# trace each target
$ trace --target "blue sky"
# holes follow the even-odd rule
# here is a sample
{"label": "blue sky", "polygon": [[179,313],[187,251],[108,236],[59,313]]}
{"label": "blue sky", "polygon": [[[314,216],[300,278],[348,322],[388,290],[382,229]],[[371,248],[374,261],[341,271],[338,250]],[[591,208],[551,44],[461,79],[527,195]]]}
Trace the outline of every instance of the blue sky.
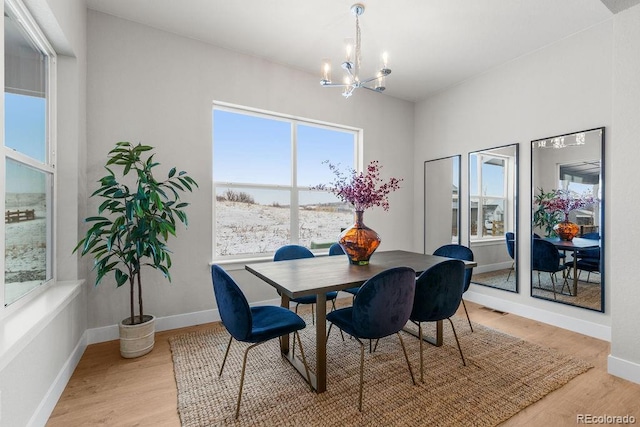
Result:
{"label": "blue sky", "polygon": [[[291,186],[291,136],[292,128],[289,122],[271,118],[264,118],[220,110],[213,110],[213,179],[217,182],[228,182],[278,185]],[[296,125],[297,141],[298,186],[312,186],[333,181],[334,176],[323,161],[329,160],[334,164],[340,164],[343,170],[354,165],[354,133],[346,131],[337,131],[301,123]],[[260,203],[278,202],[284,204],[289,204],[289,191],[251,190]],[[301,193],[301,204],[334,200],[317,194]]]}
{"label": "blue sky", "polygon": [[[5,92],[5,126],[4,143],[6,147],[13,149],[34,159],[41,162],[45,162],[46,110],[46,98],[21,95]],[[13,161],[8,161],[6,171],[6,192],[11,193],[37,193],[44,192],[45,178],[42,173]]]}

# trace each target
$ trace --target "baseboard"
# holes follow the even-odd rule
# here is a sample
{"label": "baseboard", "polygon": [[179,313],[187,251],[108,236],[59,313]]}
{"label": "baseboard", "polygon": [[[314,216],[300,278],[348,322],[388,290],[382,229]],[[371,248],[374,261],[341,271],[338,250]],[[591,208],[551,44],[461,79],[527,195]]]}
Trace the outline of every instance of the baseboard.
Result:
{"label": "baseboard", "polygon": [[518,315],[530,319],[538,321],[585,335],[610,342],[611,340],[611,327],[561,314],[521,304],[484,294],[481,294],[470,290],[464,293],[464,299],[473,302],[498,310]]}
{"label": "baseboard", "polygon": [[[220,321],[220,316],[217,309],[213,309],[195,312],[161,317],[156,317],[156,331],[162,331],[183,328],[213,322]],[[119,330],[118,325],[110,325],[108,326],[89,329],[86,331],[87,337],[87,345],[99,343],[119,339]],[[274,299],[249,304],[252,306],[261,305],[280,305],[280,299]]]}
{"label": "baseboard", "polygon": [[29,421],[27,426],[45,426],[58,401],[80,360],[87,346],[86,338],[87,332],[85,331],[58,374],[45,395],[43,399]]}
{"label": "baseboard", "polygon": [[499,270],[510,269],[512,266],[513,261],[510,261],[506,262],[492,264],[474,267],[473,272],[475,274],[490,272]]}
{"label": "baseboard", "polygon": [[632,362],[609,355],[608,358],[608,373],[615,376],[619,377],[632,382],[640,384],[640,364]]}

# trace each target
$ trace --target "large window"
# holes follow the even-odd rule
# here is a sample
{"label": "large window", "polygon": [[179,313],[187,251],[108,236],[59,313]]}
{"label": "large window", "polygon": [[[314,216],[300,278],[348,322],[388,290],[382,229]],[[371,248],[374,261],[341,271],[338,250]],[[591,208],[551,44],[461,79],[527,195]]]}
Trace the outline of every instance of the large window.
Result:
{"label": "large window", "polygon": [[357,155],[357,130],[235,108],[215,104],[213,110],[213,153],[214,223],[213,250],[215,259],[252,257],[271,254],[282,245],[299,244],[314,249],[320,249],[337,240],[341,230],[351,225],[353,218],[351,209],[330,193],[309,189],[316,185],[331,182],[334,178],[325,161],[354,169]]}
{"label": "large window", "polygon": [[470,154],[470,168],[469,172],[470,186],[470,229],[471,239],[477,240],[504,236],[505,228],[505,221],[508,217],[507,209],[509,196],[508,180],[509,164],[509,157],[485,153]]}
{"label": "large window", "polygon": [[3,231],[4,255],[3,259],[2,300],[4,306],[8,306],[42,285],[53,280],[53,233],[52,208],[54,181],[53,141],[51,129],[52,117],[52,70],[55,64],[53,51],[22,4],[15,0],[6,0],[5,4],[4,33],[5,90],[4,95],[4,139],[3,156],[4,178],[2,188],[5,221]]}

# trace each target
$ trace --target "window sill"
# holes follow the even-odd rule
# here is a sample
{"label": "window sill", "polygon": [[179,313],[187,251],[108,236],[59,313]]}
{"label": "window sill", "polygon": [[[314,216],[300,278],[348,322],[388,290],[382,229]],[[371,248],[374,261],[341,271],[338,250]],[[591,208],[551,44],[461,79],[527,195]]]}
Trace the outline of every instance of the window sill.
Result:
{"label": "window sill", "polygon": [[[273,256],[257,256],[259,257],[243,258],[233,259],[217,260],[212,261],[208,264],[211,266],[215,264],[222,266],[228,271],[241,270],[245,270],[245,265],[250,263],[271,262],[273,261]],[[316,257],[328,256],[328,249],[319,249],[320,252],[312,251]]]}
{"label": "window sill", "polygon": [[15,312],[0,320],[0,372],[4,369],[51,321],[58,314],[80,293],[83,281],[66,281],[56,283]]}

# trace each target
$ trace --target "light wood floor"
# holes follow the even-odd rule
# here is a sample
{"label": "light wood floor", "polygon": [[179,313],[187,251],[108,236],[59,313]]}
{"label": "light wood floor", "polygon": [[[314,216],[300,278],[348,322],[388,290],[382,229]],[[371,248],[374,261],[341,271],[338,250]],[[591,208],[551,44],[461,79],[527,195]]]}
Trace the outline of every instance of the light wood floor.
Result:
{"label": "light wood floor", "polygon": [[[170,349],[167,341],[170,336],[196,330],[207,329],[211,325],[200,325],[187,328],[157,333],[155,348],[151,353],[141,358],[130,360],[122,359],[119,355],[118,341],[113,341],[89,346],[83,356],[54,411],[47,425],[53,427],[105,425],[110,426],[180,426],[176,407],[177,395]],[[576,378],[560,389],[551,393],[507,421],[503,426],[576,426],[578,414],[623,416],[632,415],[640,423],[640,385],[607,374],[607,357],[610,351],[609,343],[513,315],[500,313],[472,303],[466,302],[472,320],[487,326],[583,359],[593,364],[594,368]],[[351,300],[345,297],[344,302]]]}

